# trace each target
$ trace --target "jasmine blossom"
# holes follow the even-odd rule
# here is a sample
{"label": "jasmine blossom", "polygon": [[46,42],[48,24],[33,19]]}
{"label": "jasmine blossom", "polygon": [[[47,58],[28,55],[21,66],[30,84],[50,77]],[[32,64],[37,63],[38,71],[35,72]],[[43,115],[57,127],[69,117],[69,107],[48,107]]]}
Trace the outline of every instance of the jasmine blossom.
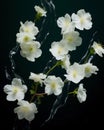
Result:
{"label": "jasmine blossom", "polygon": [[35,114],[38,113],[37,108],[35,104],[36,103],[29,103],[28,101],[22,100],[17,103],[19,106],[15,108],[14,109],[14,113],[17,113],[18,117],[18,119],[19,119],[22,120],[20,119],[25,119],[29,121],[31,121],[35,118]]}
{"label": "jasmine blossom", "polygon": [[27,91],[27,86],[22,84],[22,83],[21,79],[15,78],[13,78],[11,85],[8,84],[4,86],[4,92],[9,95],[7,95],[7,100],[10,101],[20,100],[24,99],[25,94]]}
{"label": "jasmine blossom", "polygon": [[62,93],[62,89],[64,85],[64,83],[60,77],[53,76],[49,76],[44,80],[45,88],[45,93],[47,93],[49,95],[53,94],[57,96],[58,95]]}
{"label": "jasmine blossom", "polygon": [[63,17],[59,17],[57,20],[57,24],[61,29],[61,33],[64,34],[69,32],[74,31],[75,27],[74,24],[71,20],[71,18],[69,14],[65,14],[65,16]]}
{"label": "jasmine blossom", "polygon": [[85,68],[85,77],[89,77],[93,74],[97,74],[97,71],[100,70],[96,67],[98,66],[96,66],[91,63],[87,63],[83,65]]}
{"label": "jasmine blossom", "polygon": [[74,31],[67,33],[63,35],[63,38],[66,48],[70,51],[76,50],[76,47],[81,45],[82,43],[82,39],[79,35],[79,32],[75,31]]}
{"label": "jasmine blossom", "polygon": [[102,45],[101,44],[94,41],[92,47],[94,49],[95,53],[99,55],[101,57],[103,57],[104,51],[104,49]]}
{"label": "jasmine blossom", "polygon": [[35,37],[37,35],[39,31],[38,28],[39,27],[36,27],[34,22],[30,21],[26,21],[23,25],[23,22],[20,22],[21,25],[19,31],[20,33],[25,32],[30,33],[28,34],[33,34]]}
{"label": "jasmine blossom", "polygon": [[67,72],[68,73],[63,76],[65,76],[67,80],[71,81],[77,84],[78,83],[84,78],[85,74],[84,67],[81,65],[75,62],[74,64],[70,66]]}
{"label": "jasmine blossom", "polygon": [[31,41],[36,39],[34,36],[34,34],[26,32],[20,32],[22,33],[18,33],[16,34],[17,40],[16,38],[17,43],[21,43],[20,44],[24,43],[24,44]]}
{"label": "jasmine blossom", "polygon": [[77,11],[77,14],[73,13],[71,17],[72,17],[72,20],[75,25],[76,28],[80,30],[84,30],[84,29],[88,30],[91,29],[92,25],[92,20],[91,22],[92,18],[90,13],[85,11],[84,9],[79,9],[81,10]]}
{"label": "jasmine blossom", "polygon": [[83,84],[81,83],[78,88],[77,94],[77,98],[80,103],[84,102],[85,101],[87,97],[86,90],[87,89],[83,88]]}
{"label": "jasmine blossom", "polygon": [[39,16],[44,17],[42,16],[46,17],[46,15],[47,11],[41,7],[36,5],[34,6],[36,7],[34,7],[36,11]]}
{"label": "jasmine blossom", "polygon": [[49,50],[56,59],[59,60],[64,58],[67,53],[68,55],[68,49],[65,45],[65,43],[62,39],[60,42],[54,42],[51,44],[51,48]]}
{"label": "jasmine blossom", "polygon": [[39,58],[41,56],[42,52],[40,48],[40,43],[36,41],[31,41],[24,44],[23,42],[20,46],[21,48],[20,55],[21,53],[21,57],[22,56],[28,60],[29,61],[34,62],[35,60],[35,58]]}
{"label": "jasmine blossom", "polygon": [[29,78],[30,79],[34,81],[35,82],[39,82],[41,85],[46,77],[46,75],[42,73],[36,74],[31,72]]}

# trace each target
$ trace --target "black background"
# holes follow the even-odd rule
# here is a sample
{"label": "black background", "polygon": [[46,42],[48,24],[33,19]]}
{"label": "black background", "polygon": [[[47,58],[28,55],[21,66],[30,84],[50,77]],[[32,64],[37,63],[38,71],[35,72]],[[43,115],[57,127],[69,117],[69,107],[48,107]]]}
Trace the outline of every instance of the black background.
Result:
{"label": "black background", "polygon": [[[41,129],[45,128],[46,129],[55,129],[59,128],[66,129],[75,129],[75,128],[79,129],[92,128],[92,129],[96,128],[99,130],[104,127],[103,123],[104,111],[103,107],[104,103],[103,99],[104,99],[104,87],[103,83],[104,79],[104,58],[100,58],[99,56],[96,56],[93,61],[95,65],[97,65],[99,69],[98,75],[94,75],[90,78],[85,80],[84,82],[87,90],[87,99],[85,103],[80,104],[75,97],[70,97],[67,101],[66,105],[58,111],[53,120],[48,124],[47,124],[43,127],[41,127]],[[14,1],[3,1],[1,4],[1,23],[0,52],[0,108],[0,130],[12,130],[12,126],[15,118],[13,111],[15,104],[10,102],[6,101],[6,94],[4,94],[3,89],[4,85],[10,82],[5,78],[5,67],[10,67],[10,62],[8,56],[9,52],[15,45],[16,38],[16,34],[20,25],[20,21],[33,20],[34,16],[34,5],[40,2],[37,0],[16,0]],[[100,1],[96,0],[82,0],[78,1],[74,0],[53,0],[54,5],[55,3],[57,17],[64,16],[66,12],[67,13],[71,14],[82,8],[91,13],[93,21],[93,27],[90,31],[81,32],[81,34],[84,40],[83,39],[83,44],[80,48],[77,53],[73,53],[74,60],[78,60],[85,52],[84,51],[88,45],[88,44],[91,39],[92,35],[95,31],[99,31],[98,35],[97,36],[97,40],[100,40],[104,45],[104,12],[103,1],[101,0]],[[45,49],[45,53],[42,60],[40,61],[44,64],[36,64],[28,62],[17,54],[16,60],[17,66],[16,70],[18,74],[22,75],[25,80],[29,74],[30,70],[36,72],[41,72],[41,70],[45,65],[47,61],[51,56],[48,52],[47,53]],[[41,107],[40,108],[40,113],[36,115],[36,119],[32,122],[32,129],[40,129],[40,125],[43,121],[43,120],[47,118],[52,104],[50,103],[51,97],[48,98],[50,99],[44,99]],[[52,38],[56,39],[60,37],[57,35],[56,37],[56,31],[53,27],[52,34],[53,33],[51,38],[50,36],[48,40],[47,39],[47,44],[48,46]],[[44,57],[47,55],[48,58]]]}

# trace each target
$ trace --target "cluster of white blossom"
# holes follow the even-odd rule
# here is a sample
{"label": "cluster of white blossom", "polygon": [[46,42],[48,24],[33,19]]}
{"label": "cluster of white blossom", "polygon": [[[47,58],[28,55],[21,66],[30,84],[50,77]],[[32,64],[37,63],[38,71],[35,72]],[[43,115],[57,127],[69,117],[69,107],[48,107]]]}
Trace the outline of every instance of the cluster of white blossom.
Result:
{"label": "cluster of white blossom", "polygon": [[37,58],[41,56],[42,52],[40,49],[40,43],[34,39],[36,39],[35,35],[36,36],[37,35],[39,31],[38,29],[32,21],[27,21],[23,24],[21,21],[21,26],[19,30],[19,33],[17,33],[17,41],[20,45],[21,50],[20,52],[23,57],[27,58],[27,60],[31,61],[35,61],[35,58]]}
{"label": "cluster of white blossom", "polygon": [[[92,19],[90,13],[86,12],[83,8],[76,13],[76,15],[74,12],[71,16],[67,13],[64,17],[59,17],[57,20],[57,26],[62,29],[61,30],[62,39],[60,41],[56,41],[52,42],[51,47],[49,50],[50,52],[57,61],[57,62],[53,68],[60,65],[61,67],[65,69],[66,73],[67,74],[64,74],[65,79],[64,81],[61,77],[57,77],[54,75],[50,75],[49,72],[52,71],[52,67],[47,73],[39,73],[37,74],[33,72],[30,72],[29,79],[33,81],[35,85],[45,86],[44,87],[44,94],[49,95],[53,94],[57,96],[61,94],[65,83],[65,81],[70,82],[70,81],[76,84],[78,84],[76,89],[72,92],[67,93],[69,94],[71,93],[75,94],[79,101],[81,103],[85,101],[87,96],[86,94],[86,90],[87,89],[83,88],[83,83],[80,83],[82,79],[90,77],[93,74],[97,74],[98,69],[97,66],[96,66],[89,62],[86,63],[86,62],[82,64],[75,62],[71,65],[70,59],[71,57],[70,52],[76,50],[78,46],[82,45],[82,39],[77,29],[82,30],[86,29],[87,30],[91,29],[92,25]],[[29,121],[32,121],[35,117],[35,113],[37,113],[38,112],[37,107],[33,100],[29,101],[25,100],[25,94],[28,90],[28,87],[24,84],[22,83],[21,79],[15,77],[12,81],[11,85],[8,85],[8,84],[4,86],[4,91],[7,95],[7,100],[10,101],[18,101],[16,105],[20,105],[14,109],[14,113],[17,113],[18,117],[18,119],[24,119],[24,118]],[[38,27],[36,27],[35,23],[31,21],[26,21],[25,23],[21,22],[20,23],[21,25],[19,29],[19,33],[17,33],[17,37],[16,41],[20,46],[20,52],[21,56],[25,58],[29,61],[34,62],[35,58],[39,58],[42,54],[42,50],[40,49],[41,45],[36,39],[36,37],[39,31]],[[104,53],[104,49],[103,49],[102,45],[94,41],[92,47],[94,55],[95,54],[97,54],[102,57]],[[38,17],[46,17],[47,11],[42,8],[38,6],[34,6],[37,13]]]}

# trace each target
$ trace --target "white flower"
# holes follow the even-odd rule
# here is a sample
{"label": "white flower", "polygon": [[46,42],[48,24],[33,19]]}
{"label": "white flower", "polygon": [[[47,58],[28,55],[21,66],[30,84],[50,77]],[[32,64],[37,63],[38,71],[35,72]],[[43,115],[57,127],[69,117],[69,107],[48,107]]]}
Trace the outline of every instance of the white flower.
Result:
{"label": "white flower", "polygon": [[104,51],[104,49],[101,44],[94,41],[94,42],[92,46],[96,54],[97,54],[101,57],[103,57]]}
{"label": "white flower", "polygon": [[45,93],[47,93],[48,95],[55,94],[53,95],[57,95],[61,94],[63,86],[64,86],[64,83],[60,77],[50,76],[48,76],[45,80],[44,82],[45,86]]}
{"label": "white flower", "polygon": [[82,30],[87,29],[87,30],[91,28],[92,26],[92,22],[91,21],[92,19],[90,13],[86,13],[84,9],[80,9],[77,13],[78,14],[73,13],[72,16],[72,20],[75,24],[75,27],[80,30]]}
{"label": "white flower", "polygon": [[62,64],[61,65],[63,69],[64,67],[66,71],[69,70],[70,62],[70,55],[64,55],[66,56],[62,58],[64,59],[61,59]]}
{"label": "white flower", "polygon": [[9,95],[7,95],[7,100],[10,101],[20,100],[24,99],[24,95],[27,91],[27,86],[26,85],[22,85],[21,79],[16,78],[15,77],[12,81],[11,85],[5,85],[4,88],[4,92]]}
{"label": "white flower", "polygon": [[21,33],[17,33],[16,36],[17,37],[16,41],[19,43],[27,43],[28,42],[36,39],[34,36],[34,34],[26,32],[19,32]]}
{"label": "white flower", "polygon": [[63,34],[67,33],[71,31],[74,31],[75,27],[73,21],[72,23],[71,18],[69,14],[65,14],[65,16],[63,17],[59,17],[57,21],[57,25],[61,28],[61,33]]}
{"label": "white flower", "polygon": [[36,24],[31,21],[27,21],[23,24],[24,23],[20,22],[21,25],[19,30],[20,34],[22,32],[26,32],[34,35],[35,37],[37,35],[39,31],[37,27],[34,25]]}
{"label": "white flower", "polygon": [[40,48],[40,43],[36,41],[32,41],[28,42],[24,44],[25,43],[20,44],[21,50],[20,52],[21,56],[22,56],[28,60],[32,62],[36,61],[35,60],[35,58],[37,58],[41,56],[42,52]]}
{"label": "white flower", "polygon": [[68,72],[67,70],[67,74],[63,75],[67,78],[67,80],[71,81],[75,83],[78,83],[84,78],[85,74],[84,67],[81,65],[75,62],[74,64],[70,66]]}
{"label": "white flower", "polygon": [[19,106],[14,109],[14,113],[17,113],[18,117],[18,119],[24,119],[24,118],[29,121],[32,121],[35,117],[35,113],[39,112],[37,110],[37,109],[36,105],[33,103],[29,103],[28,101],[22,100],[18,102],[18,104]]}
{"label": "white flower", "polygon": [[46,77],[46,75],[42,73],[38,74],[32,73],[31,71],[29,78],[30,79],[35,81],[33,82],[39,82],[41,85],[43,82],[43,81]]}
{"label": "white flower", "polygon": [[24,24],[21,22],[20,21],[21,27],[20,25],[19,33],[16,34],[17,39],[15,40],[19,43],[27,43],[27,42],[37,39],[35,37],[38,33],[39,31],[37,27],[34,25],[36,24],[30,21],[26,21]]}
{"label": "white flower", "polygon": [[77,92],[77,97],[80,103],[84,102],[85,101],[87,97],[86,93],[86,89],[84,87],[83,89],[83,84],[80,84]]}
{"label": "white flower", "polygon": [[73,31],[68,33],[67,33],[63,35],[63,39],[65,43],[66,48],[70,51],[76,50],[76,47],[81,45],[82,41],[82,39],[79,35],[79,32],[75,31]]}
{"label": "white flower", "polygon": [[51,48],[49,50],[52,54],[57,60],[63,59],[66,54],[68,53],[68,50],[66,46],[65,45],[64,41],[61,40],[60,42],[54,42],[51,44]]}
{"label": "white flower", "polygon": [[36,5],[35,7],[34,7],[37,13],[41,16],[45,16],[46,18],[46,15],[47,11],[46,11],[42,8],[41,7]]}
{"label": "white flower", "polygon": [[85,68],[85,77],[89,77],[93,74],[97,74],[96,70],[97,72],[99,69],[95,66],[91,64],[93,63],[87,63],[83,65]]}

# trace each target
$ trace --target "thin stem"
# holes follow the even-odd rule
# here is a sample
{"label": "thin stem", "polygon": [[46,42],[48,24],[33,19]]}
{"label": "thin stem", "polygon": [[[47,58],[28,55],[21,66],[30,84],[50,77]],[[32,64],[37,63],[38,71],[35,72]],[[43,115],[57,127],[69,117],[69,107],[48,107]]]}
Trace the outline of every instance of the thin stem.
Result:
{"label": "thin stem", "polygon": [[[31,98],[30,101],[31,102],[34,100],[35,96],[47,95],[45,94],[47,93],[37,93],[37,91],[39,83],[37,83],[35,87],[35,92]],[[62,63],[59,61],[57,61],[56,64],[51,67],[46,73],[47,76],[50,72],[51,72],[58,66]],[[66,81],[65,80],[65,82],[66,82]]]}
{"label": "thin stem", "polygon": [[50,75],[48,74],[55,69],[55,68],[61,64],[60,60],[59,62],[58,60],[55,65],[50,68],[46,73],[46,75]]}
{"label": "thin stem", "polygon": [[31,98],[30,101],[31,103],[33,101],[36,95],[38,87],[38,82],[35,87],[35,92]]}
{"label": "thin stem", "polygon": [[73,95],[77,94],[78,90],[78,88],[75,89],[75,90],[68,93],[69,94],[75,94]]}
{"label": "thin stem", "polygon": [[41,96],[46,95],[46,93],[36,93],[35,96]]}
{"label": "thin stem", "polygon": [[[31,102],[34,100],[35,96],[45,95],[47,93],[37,93],[37,91],[39,83],[37,83],[35,87],[35,92],[31,98],[30,101]],[[51,67],[46,73],[47,76],[50,72],[51,72],[58,66],[62,63],[59,61],[57,61],[56,64]]]}
{"label": "thin stem", "polygon": [[74,94],[74,91],[70,92],[67,94]]}

